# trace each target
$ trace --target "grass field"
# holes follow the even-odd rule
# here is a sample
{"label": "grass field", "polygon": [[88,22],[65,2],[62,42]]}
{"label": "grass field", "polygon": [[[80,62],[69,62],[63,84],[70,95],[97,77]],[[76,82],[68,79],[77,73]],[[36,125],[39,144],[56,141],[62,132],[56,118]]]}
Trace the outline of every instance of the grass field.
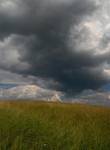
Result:
{"label": "grass field", "polygon": [[99,107],[97,106],[92,106],[77,104],[63,104],[55,103],[31,102],[27,101],[15,102],[11,101],[5,102],[1,101],[0,104],[0,150],[110,150],[110,108]]}

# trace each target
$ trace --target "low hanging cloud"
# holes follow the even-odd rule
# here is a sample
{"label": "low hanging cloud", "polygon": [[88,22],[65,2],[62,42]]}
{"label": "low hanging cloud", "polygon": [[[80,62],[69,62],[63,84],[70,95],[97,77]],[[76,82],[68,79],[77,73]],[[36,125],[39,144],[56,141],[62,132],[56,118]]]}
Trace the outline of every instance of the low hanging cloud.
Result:
{"label": "low hanging cloud", "polygon": [[2,0],[0,4],[0,68],[3,70],[28,78],[28,76],[32,76],[35,79],[32,82],[43,84],[49,88],[53,88],[73,93],[81,91],[87,89],[97,89],[110,81],[110,54],[109,50],[110,46],[109,42],[110,38],[110,27],[109,20],[110,18],[109,13],[110,3],[106,0],[55,0],[14,0],[16,1],[8,0]]}

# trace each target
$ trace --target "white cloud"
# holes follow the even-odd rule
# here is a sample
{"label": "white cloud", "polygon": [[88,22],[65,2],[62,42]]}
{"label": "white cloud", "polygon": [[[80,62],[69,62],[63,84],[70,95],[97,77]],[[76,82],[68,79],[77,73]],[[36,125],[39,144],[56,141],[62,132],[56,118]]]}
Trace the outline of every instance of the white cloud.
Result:
{"label": "white cloud", "polygon": [[[70,29],[70,31],[69,44],[74,47],[75,44],[76,50],[83,51],[92,51],[92,54],[101,55],[109,52],[110,46],[109,42],[110,40],[110,2],[107,0],[96,0],[97,4],[100,6],[95,13],[92,14],[92,16],[87,16],[78,26],[74,26],[76,27]],[[106,40],[106,42],[103,43],[103,40]],[[107,45],[105,46],[101,45],[103,44]]]}
{"label": "white cloud", "polygon": [[[25,44],[23,45],[24,44],[18,45],[20,44],[16,43],[16,38],[22,40],[24,39],[22,38],[26,38],[25,37],[17,35],[10,35],[10,36],[6,38],[2,41],[0,41],[0,64],[1,68],[5,66],[6,67],[2,69],[11,69],[9,68],[14,67],[19,70],[25,70],[29,68],[29,64],[25,63],[27,62],[23,62],[18,58],[20,58],[20,54],[18,53],[21,51],[23,51]],[[28,40],[28,37],[27,38]]]}

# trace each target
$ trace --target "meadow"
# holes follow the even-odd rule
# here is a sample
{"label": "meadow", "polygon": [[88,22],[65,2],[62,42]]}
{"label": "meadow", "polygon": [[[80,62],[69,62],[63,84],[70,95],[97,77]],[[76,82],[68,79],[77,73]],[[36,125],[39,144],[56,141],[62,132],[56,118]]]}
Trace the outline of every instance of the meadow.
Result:
{"label": "meadow", "polygon": [[110,150],[110,108],[106,107],[98,106],[91,106],[84,104],[67,104],[42,102],[28,101],[1,101],[0,104],[0,150]]}

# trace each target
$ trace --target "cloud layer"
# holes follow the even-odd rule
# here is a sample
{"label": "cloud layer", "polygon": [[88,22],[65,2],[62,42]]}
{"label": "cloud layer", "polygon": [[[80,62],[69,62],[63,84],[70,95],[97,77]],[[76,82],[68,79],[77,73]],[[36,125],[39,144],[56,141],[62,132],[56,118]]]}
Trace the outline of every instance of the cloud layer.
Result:
{"label": "cloud layer", "polygon": [[[21,77],[17,80],[24,82],[29,79],[29,82],[35,82],[48,87],[62,90],[68,92],[73,93],[81,91],[87,89],[97,89],[110,81],[110,52],[109,48],[110,46],[109,42],[110,38],[110,26],[109,22],[110,18],[110,3],[106,0],[41,0],[7,0],[1,0],[0,3],[0,75],[2,73],[1,82],[5,80],[6,77],[10,79],[4,72],[8,72],[12,74]],[[13,79],[14,83],[16,81]],[[25,80],[22,78],[26,78]]]}

